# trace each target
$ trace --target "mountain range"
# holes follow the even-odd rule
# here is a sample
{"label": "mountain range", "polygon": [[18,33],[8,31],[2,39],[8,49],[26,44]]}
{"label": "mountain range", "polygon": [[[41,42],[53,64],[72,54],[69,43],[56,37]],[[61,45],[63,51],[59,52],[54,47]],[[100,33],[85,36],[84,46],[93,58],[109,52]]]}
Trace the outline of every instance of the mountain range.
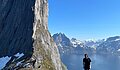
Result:
{"label": "mountain range", "polygon": [[120,51],[120,36],[109,37],[109,38],[99,40],[95,41],[90,40],[84,41],[79,40],[75,38],[69,39],[71,38],[69,38],[63,33],[57,33],[53,35],[53,38],[56,43],[56,44],[58,47],[60,53],[63,54],[85,54],[83,53],[94,54],[96,53],[101,54],[112,54],[119,55]]}

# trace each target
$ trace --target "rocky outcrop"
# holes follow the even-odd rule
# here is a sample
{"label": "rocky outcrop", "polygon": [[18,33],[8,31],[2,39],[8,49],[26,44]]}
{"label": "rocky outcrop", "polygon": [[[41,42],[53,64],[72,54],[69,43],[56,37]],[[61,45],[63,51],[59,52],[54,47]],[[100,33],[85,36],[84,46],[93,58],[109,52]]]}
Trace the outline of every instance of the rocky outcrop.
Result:
{"label": "rocky outcrop", "polygon": [[[0,0],[0,39],[0,56],[1,60],[3,57],[9,57],[9,61],[7,62],[3,68],[3,70],[5,69],[6,70],[12,69],[17,70],[31,69],[32,70],[63,70],[64,68],[63,64],[61,63],[60,56],[58,52],[58,49],[51,36],[48,30],[48,1],[46,0]],[[24,55],[21,55],[22,54]]]}
{"label": "rocky outcrop", "polygon": [[[49,32],[48,31],[47,23],[49,22],[47,22],[48,16],[48,4],[46,0],[42,1],[36,0],[35,7],[35,15],[36,15],[35,17],[34,28],[35,26],[33,35],[34,43],[33,45],[35,46],[34,48],[34,52],[36,53],[32,54],[36,57],[37,57],[36,66],[35,64],[36,68],[40,66],[41,66],[41,63],[45,65],[44,67],[42,64],[42,66],[43,70],[48,70],[46,69],[51,70],[62,70],[61,62],[60,60],[60,56],[59,56],[57,47],[54,42]],[[45,57],[43,57],[39,56],[41,55]],[[44,50],[43,51],[43,52],[40,51]],[[52,61],[54,62],[51,62]]]}

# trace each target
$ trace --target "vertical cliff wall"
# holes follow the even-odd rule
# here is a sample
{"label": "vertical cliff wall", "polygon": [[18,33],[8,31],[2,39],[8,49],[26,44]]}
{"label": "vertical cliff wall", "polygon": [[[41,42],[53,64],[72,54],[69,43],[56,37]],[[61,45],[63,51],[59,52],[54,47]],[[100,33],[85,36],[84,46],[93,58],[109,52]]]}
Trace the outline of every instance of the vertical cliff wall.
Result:
{"label": "vertical cliff wall", "polygon": [[19,52],[27,53],[28,49],[30,51],[32,51],[32,38],[33,28],[34,16],[34,12],[32,11],[32,7],[33,7],[35,2],[33,1],[35,0],[0,0],[0,52],[1,50],[0,54],[0,58],[2,56],[11,56],[17,53],[18,52]]}
{"label": "vertical cliff wall", "polygon": [[0,69],[6,69],[4,70],[12,69],[16,70],[20,69],[22,70],[26,69],[37,70],[63,70],[64,67],[63,66],[61,62],[59,52],[58,54],[58,49],[53,40],[48,30],[48,1],[46,0],[0,0],[0,52],[0,60],[2,60],[6,58],[10,58],[9,59],[3,66],[0,66]]}
{"label": "vertical cliff wall", "polygon": [[35,19],[34,24],[34,31],[33,36],[34,42],[33,47],[34,45],[34,51],[33,58],[37,57],[35,58],[37,58],[36,65],[34,65],[38,67],[41,66],[41,62],[43,64],[42,66],[43,70],[62,70],[61,62],[60,59],[60,55],[58,53],[58,49],[51,36],[49,32],[48,31],[48,25],[47,27],[48,23],[48,4],[47,0],[43,0],[39,1],[41,0],[36,0],[35,5],[35,11],[34,9],[35,13],[35,15],[34,19],[35,17],[34,21]]}

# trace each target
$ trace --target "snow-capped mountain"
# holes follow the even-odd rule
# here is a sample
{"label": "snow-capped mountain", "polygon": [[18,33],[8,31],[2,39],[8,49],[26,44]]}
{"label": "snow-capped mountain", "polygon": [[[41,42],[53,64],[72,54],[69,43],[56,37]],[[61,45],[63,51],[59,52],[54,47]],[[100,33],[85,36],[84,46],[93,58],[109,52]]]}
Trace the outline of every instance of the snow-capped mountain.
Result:
{"label": "snow-capped mountain", "polygon": [[84,41],[84,45],[95,49],[96,51],[97,46],[98,46],[106,40],[104,39],[101,40],[93,41],[92,40]]}
{"label": "snow-capped mountain", "polygon": [[89,45],[87,44],[90,43],[88,44],[93,43],[91,41],[87,41],[85,42],[78,40],[75,38],[70,39],[63,33],[56,33],[58,34],[54,34],[53,37],[53,38],[57,45],[61,54],[61,52],[64,53],[74,53],[81,54],[86,52],[86,49],[88,53],[89,52],[93,53],[95,51],[93,50],[97,50],[93,47],[92,47]]}
{"label": "snow-capped mountain", "polygon": [[54,41],[55,41],[57,46],[63,47],[67,47],[72,46],[72,44],[69,38],[67,36],[66,37],[64,33],[62,34],[63,33],[58,33],[53,35]]}
{"label": "snow-capped mountain", "polygon": [[57,33],[53,35],[53,38],[57,45],[57,46],[64,47],[92,47],[93,45],[97,45],[101,42],[99,41],[97,41],[95,42],[91,40],[89,41],[82,41],[75,38],[70,39],[63,33]]}
{"label": "snow-capped mountain", "polygon": [[71,41],[73,47],[77,47],[78,45],[82,47],[84,46],[84,43],[82,41],[75,39],[77,38],[72,38]]}
{"label": "snow-capped mountain", "polygon": [[53,37],[53,38],[57,45],[59,49],[59,51],[63,53],[63,52],[66,53],[76,53],[74,54],[79,53],[80,54],[88,52],[86,53],[102,53],[106,54],[110,53],[115,54],[119,54],[120,52],[120,36],[108,37],[110,38],[94,41],[90,40],[86,41],[82,41],[75,38],[70,39],[63,33],[56,33],[58,34],[54,34]]}
{"label": "snow-capped mountain", "polygon": [[105,41],[98,46],[97,48],[97,52],[100,53],[109,54],[107,53],[118,54],[120,53],[120,36],[116,36],[114,37],[110,37],[105,40],[107,41]]}
{"label": "snow-capped mountain", "polygon": [[70,51],[72,51],[73,47],[72,48],[72,44],[69,38],[63,33],[57,33],[53,35],[53,38],[55,42],[58,47],[60,53],[66,53]]}

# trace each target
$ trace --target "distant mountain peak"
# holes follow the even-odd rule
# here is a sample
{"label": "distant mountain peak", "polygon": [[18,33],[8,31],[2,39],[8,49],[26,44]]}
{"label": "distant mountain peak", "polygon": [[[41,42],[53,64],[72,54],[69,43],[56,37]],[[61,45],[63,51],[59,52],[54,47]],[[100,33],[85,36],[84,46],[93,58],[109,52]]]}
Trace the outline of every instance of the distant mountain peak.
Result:
{"label": "distant mountain peak", "polygon": [[62,46],[66,46],[66,47],[71,45],[70,39],[63,33],[59,32],[61,33],[57,33],[53,35],[53,38],[57,45]]}
{"label": "distant mountain peak", "polygon": [[74,41],[78,40],[75,38],[70,39],[73,41]]}
{"label": "distant mountain peak", "polygon": [[113,37],[106,38],[108,39],[105,41],[116,41],[120,40],[120,36],[115,36]]}
{"label": "distant mountain peak", "polygon": [[60,35],[66,35],[64,33],[60,32],[59,33],[55,33],[55,34]]}

